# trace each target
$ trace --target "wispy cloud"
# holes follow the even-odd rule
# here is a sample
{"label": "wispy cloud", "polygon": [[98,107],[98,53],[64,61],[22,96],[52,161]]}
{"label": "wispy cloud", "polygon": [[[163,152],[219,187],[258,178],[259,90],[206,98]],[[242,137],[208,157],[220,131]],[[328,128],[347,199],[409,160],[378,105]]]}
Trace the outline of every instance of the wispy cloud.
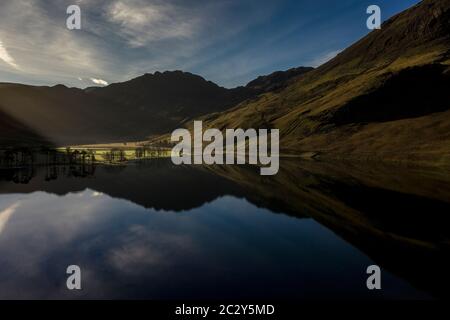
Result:
{"label": "wispy cloud", "polygon": [[[179,1],[175,0],[87,0],[79,1],[83,16],[82,31],[68,31],[64,21],[66,5],[71,4],[71,0],[23,0],[0,3],[0,38],[11,48],[9,52],[24,72],[14,71],[9,65],[0,63],[0,70],[5,71],[0,77],[0,81],[9,81],[51,85],[61,83],[71,86],[86,86],[93,82],[90,79],[94,73],[96,79],[111,79],[115,82],[123,81],[150,72],[179,69],[204,75],[213,81],[218,82],[225,78],[233,82],[239,80],[232,76],[238,71],[236,64],[231,63],[231,67],[214,69],[213,65],[224,64],[236,54],[235,49],[237,44],[244,50],[247,40],[241,35],[257,25],[271,19],[272,11],[278,4],[267,4],[256,10],[252,10],[260,3],[255,0],[236,1],[220,0],[209,2],[194,0]],[[235,83],[219,83],[232,87]],[[229,76],[224,78],[224,70]]]}
{"label": "wispy cloud", "polygon": [[90,80],[94,83],[99,85],[106,86],[108,85],[108,82],[104,80],[100,79],[90,78]]}
{"label": "wispy cloud", "polygon": [[[333,6],[326,5],[329,0],[310,1],[304,0],[218,0],[212,1],[192,0],[18,0],[14,1],[0,1],[0,70],[0,81],[48,85],[62,83],[71,86],[86,86],[92,84],[91,76],[98,80],[107,79],[111,82],[124,81],[147,72],[179,69],[199,74],[221,85],[230,87],[244,84],[259,75],[302,65],[317,66],[329,60],[338,53],[333,49],[346,47],[352,42],[368,32],[365,22],[361,23],[361,5],[349,5],[347,1],[336,2]],[[82,30],[68,31],[65,21],[67,6],[76,3],[81,6],[82,14]],[[378,0],[382,2],[387,16],[418,0],[405,0],[402,6],[387,0]]]}
{"label": "wispy cloud", "polygon": [[11,56],[3,45],[2,41],[0,39],[0,59],[2,60],[9,65],[16,69],[19,69],[19,67]]}
{"label": "wispy cloud", "polygon": [[185,38],[193,35],[196,22],[195,18],[189,15],[189,10],[172,4],[170,2],[152,3],[133,0],[127,2],[119,1],[114,2],[107,8],[107,17],[110,22],[121,25],[120,33],[132,46],[137,47],[144,46],[151,42],[169,39]]}

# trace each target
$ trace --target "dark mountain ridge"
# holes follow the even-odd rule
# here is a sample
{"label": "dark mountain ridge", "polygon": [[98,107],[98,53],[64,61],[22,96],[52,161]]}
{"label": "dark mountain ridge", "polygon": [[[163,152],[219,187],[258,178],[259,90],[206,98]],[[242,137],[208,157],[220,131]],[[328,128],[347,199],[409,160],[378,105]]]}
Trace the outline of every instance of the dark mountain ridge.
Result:
{"label": "dark mountain ridge", "polygon": [[135,120],[143,118],[153,122],[153,133],[162,133],[172,130],[184,120],[200,116],[212,112],[223,111],[253,96],[258,92],[249,88],[241,87],[230,89],[223,88],[197,75],[180,71],[168,71],[147,74],[125,82],[112,84],[106,87],[88,88],[87,93],[120,105],[134,112]]}
{"label": "dark mountain ridge", "polygon": [[[17,84],[0,83],[0,112],[20,120],[22,124],[43,138],[37,140],[33,133],[28,140],[26,135],[17,135],[5,126],[0,126],[4,144],[27,144],[33,144],[37,141],[51,141],[56,145],[88,144],[145,140],[150,136],[170,132],[187,121],[211,113],[224,111],[249,98],[253,98],[270,89],[268,84],[256,87],[251,85],[230,89],[223,88],[197,75],[180,71],[168,71],[144,75],[122,83],[117,83],[104,87],[91,87],[84,90],[58,85],[51,87],[40,87]],[[278,72],[278,79],[269,80],[268,83],[278,81],[278,86],[282,86],[301,72]],[[310,70],[306,68],[303,72]]]}

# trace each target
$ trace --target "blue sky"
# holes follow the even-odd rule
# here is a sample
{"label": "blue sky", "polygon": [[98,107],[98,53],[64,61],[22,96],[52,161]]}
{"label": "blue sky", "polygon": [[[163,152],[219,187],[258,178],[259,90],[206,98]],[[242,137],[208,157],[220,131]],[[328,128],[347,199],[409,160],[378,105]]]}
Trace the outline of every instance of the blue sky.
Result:
{"label": "blue sky", "polygon": [[[196,73],[227,88],[245,84],[259,75],[298,66],[318,66],[368,33],[366,8],[374,3],[381,7],[383,21],[420,1],[414,0],[277,0],[106,0],[2,0],[0,4],[0,82],[16,82],[40,85],[53,85],[59,83],[79,87],[124,81],[148,72],[171,70],[181,70]],[[72,4],[78,4],[82,12],[82,29],[69,31],[66,27],[66,7]]]}

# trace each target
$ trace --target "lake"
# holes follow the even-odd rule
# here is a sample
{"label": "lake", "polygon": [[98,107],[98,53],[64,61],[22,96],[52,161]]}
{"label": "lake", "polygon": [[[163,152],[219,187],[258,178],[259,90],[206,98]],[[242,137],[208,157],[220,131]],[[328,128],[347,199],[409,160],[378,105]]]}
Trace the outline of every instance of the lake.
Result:
{"label": "lake", "polygon": [[[272,177],[260,177],[258,168],[246,166],[174,166],[169,159],[154,159],[125,165],[55,165],[0,169],[0,298],[5,299],[242,299],[427,299],[448,297],[450,232],[450,180],[448,171],[361,163],[336,163],[282,159],[279,173]],[[82,276],[82,291],[71,291],[66,288],[66,268],[70,265],[80,265]],[[380,266],[382,273],[382,290],[368,290],[366,286],[366,268],[374,264]]]}

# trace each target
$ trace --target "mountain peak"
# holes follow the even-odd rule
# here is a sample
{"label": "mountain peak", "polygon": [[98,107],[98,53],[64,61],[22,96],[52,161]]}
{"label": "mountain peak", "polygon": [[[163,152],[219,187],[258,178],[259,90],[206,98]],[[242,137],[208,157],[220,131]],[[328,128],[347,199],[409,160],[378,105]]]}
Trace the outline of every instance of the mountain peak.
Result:
{"label": "mountain peak", "polygon": [[[341,70],[348,65],[361,71],[376,67],[378,68],[390,64],[400,58],[404,59],[412,56],[416,56],[420,55],[424,52],[442,54],[437,47],[440,46],[447,50],[450,39],[450,0],[425,0],[411,8],[396,15],[383,23],[380,30],[375,30],[342,52],[336,57],[319,68],[320,72],[324,72],[339,66]],[[431,50],[435,46],[438,50]]]}

